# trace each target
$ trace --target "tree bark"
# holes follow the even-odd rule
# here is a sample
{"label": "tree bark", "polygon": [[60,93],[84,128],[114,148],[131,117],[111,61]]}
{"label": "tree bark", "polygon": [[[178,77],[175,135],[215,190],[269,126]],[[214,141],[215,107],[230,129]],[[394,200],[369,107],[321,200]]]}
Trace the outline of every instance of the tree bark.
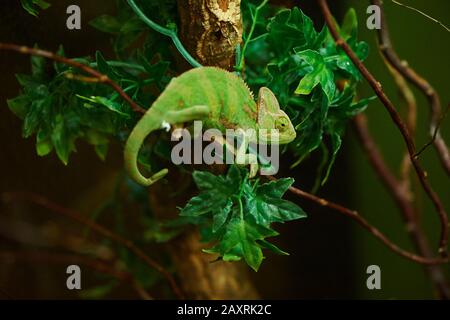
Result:
{"label": "tree bark", "polygon": [[[202,252],[206,245],[200,242],[198,230],[191,228],[167,244],[167,250],[175,266],[180,285],[188,299],[255,299],[259,298],[258,294],[248,276],[249,269],[242,263],[235,263],[219,261],[212,262],[216,257]],[[180,35],[183,43],[187,49],[202,65],[215,66],[230,70],[234,65],[235,48],[242,40],[242,23],[240,7],[240,0],[179,0],[178,4],[180,19]],[[157,183],[150,188],[150,200],[154,211],[157,216],[163,218],[175,218],[179,213],[177,207],[184,206],[193,194],[193,186],[187,187],[185,191],[179,192],[178,196],[170,197],[174,192],[189,183],[190,177],[174,174],[175,168],[169,178],[170,184]],[[207,167],[217,173],[224,172],[223,167]]]}
{"label": "tree bark", "polygon": [[181,38],[187,49],[201,64],[209,66],[217,66],[229,70],[233,67],[236,47],[242,40],[242,22],[240,6],[241,0],[178,0],[178,5],[180,17],[181,31]]}
{"label": "tree bark", "polygon": [[[213,262],[216,257],[201,251],[208,245],[200,242],[199,233],[196,228],[190,228],[167,244],[167,251],[174,263],[181,288],[187,299],[218,299],[222,300],[237,299],[256,299],[260,297],[249,279],[249,268],[240,262],[225,262],[221,261]],[[177,206],[184,206],[190,197],[194,195],[195,188],[189,187],[184,191],[175,196],[171,196],[176,192],[176,187],[186,186],[186,180],[191,178],[184,175],[176,174],[175,167],[169,179],[171,183],[167,185],[160,183],[154,184],[150,189],[150,201],[153,211],[158,217],[167,219],[177,217],[179,213]]]}

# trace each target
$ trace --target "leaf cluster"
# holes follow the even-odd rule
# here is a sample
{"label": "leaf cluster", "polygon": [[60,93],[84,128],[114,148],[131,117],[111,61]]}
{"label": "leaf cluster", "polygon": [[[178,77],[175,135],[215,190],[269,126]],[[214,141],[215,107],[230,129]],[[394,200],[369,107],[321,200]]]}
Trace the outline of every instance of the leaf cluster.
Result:
{"label": "leaf cluster", "polygon": [[225,261],[237,261],[243,258],[248,265],[256,271],[258,270],[264,257],[261,249],[266,248],[276,253],[286,255],[286,253],[265,239],[279,235],[272,227],[272,223],[281,223],[306,217],[305,212],[295,204],[281,198],[295,180],[291,178],[283,179],[262,184],[258,181],[249,180],[247,170],[234,165],[229,168],[226,176],[217,176],[207,172],[195,171],[193,175],[194,180],[201,193],[192,198],[181,211],[180,216],[191,218],[193,223],[200,225],[204,241],[214,243],[214,246],[206,250],[207,253],[216,254]]}
{"label": "leaf cluster", "polygon": [[[255,23],[256,36],[250,40],[246,54],[246,62],[245,79],[255,91],[262,86],[267,86],[276,94],[281,106],[290,116],[297,131],[297,139],[289,146],[297,157],[297,164],[322,145],[326,144],[324,137],[328,138],[331,151],[331,157],[323,182],[326,180],[337,153],[341,146],[341,140],[348,120],[366,108],[370,99],[356,101],[356,85],[361,79],[359,72],[341,48],[337,47],[326,26],[317,32],[311,19],[298,8],[277,10],[273,7],[269,7],[259,15],[256,22],[253,12],[256,5],[250,1],[244,15],[249,23]],[[358,24],[355,11],[351,8],[346,15],[339,29],[340,34],[350,45],[362,61],[368,56],[368,47],[366,43],[357,41]]]}
{"label": "leaf cluster", "polygon": [[[105,159],[111,139],[123,141],[137,120],[137,117],[126,102],[119,95],[109,87],[100,83],[80,81],[76,79],[80,71],[59,63],[51,63],[40,57],[31,57],[32,70],[30,75],[20,74],[16,76],[22,88],[21,94],[17,97],[8,101],[9,108],[19,117],[23,120],[23,136],[27,138],[36,135],[36,149],[39,156],[46,156],[54,150],[61,161],[66,165],[69,161],[70,155],[76,151],[76,140],[81,139],[94,146],[96,152],[101,159]],[[162,61],[152,64],[143,59],[140,64],[129,64],[114,66],[118,62],[109,62],[105,60],[101,53],[97,52],[95,62],[88,58],[77,58],[78,62],[95,67],[115,81],[134,99],[141,105],[149,105],[158,96],[145,90],[152,85],[163,88],[169,79],[166,75],[168,63]],[[64,56],[64,52],[61,48],[57,54]]]}

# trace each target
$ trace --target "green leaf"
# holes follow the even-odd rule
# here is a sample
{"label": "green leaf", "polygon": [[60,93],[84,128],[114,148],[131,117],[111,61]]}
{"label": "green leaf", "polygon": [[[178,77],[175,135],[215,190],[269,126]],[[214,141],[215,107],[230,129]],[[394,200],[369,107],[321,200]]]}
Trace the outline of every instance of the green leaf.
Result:
{"label": "green leaf", "polygon": [[40,130],[36,136],[37,141],[36,142],[36,150],[38,155],[41,156],[45,156],[49,154],[53,149],[53,146],[50,134],[44,130]]}
{"label": "green leaf", "polygon": [[293,9],[284,9],[279,11],[275,17],[271,18],[267,27],[268,34],[267,39],[277,54],[282,56],[292,51],[295,46],[297,49],[311,48],[317,49],[324,39],[324,34],[318,34],[314,28],[312,20],[308,17],[298,8],[294,7]]}
{"label": "green leaf", "polygon": [[342,23],[340,29],[340,33],[344,40],[346,40],[346,41],[350,38],[356,38],[358,30],[358,24],[356,12],[354,8],[350,8],[345,15]]}
{"label": "green leaf", "polygon": [[60,160],[67,166],[69,160],[69,156],[75,149],[75,139],[68,131],[65,120],[62,116],[57,116],[55,120],[56,120],[55,126],[51,135],[51,139],[54,146],[57,154]]}
{"label": "green leaf", "polygon": [[79,95],[77,95],[78,98],[103,106],[116,113],[126,118],[130,118],[130,114],[124,110],[123,105],[117,102],[111,100],[104,97],[96,96],[86,97]]}
{"label": "green leaf", "polygon": [[121,28],[121,24],[116,17],[104,14],[90,21],[89,24],[93,27],[100,31],[107,33],[116,34],[120,32]]}
{"label": "green leaf", "polygon": [[290,221],[306,217],[306,213],[301,208],[289,201],[281,199],[283,195],[294,182],[293,178],[288,178],[270,182],[257,187],[255,192],[245,193],[245,207],[249,215],[251,215],[259,225],[268,226],[274,222],[283,222]]}
{"label": "green leaf", "polygon": [[258,245],[257,240],[264,240],[264,238],[277,235],[277,233],[272,230],[258,226],[248,221],[242,220],[236,217],[228,223],[224,234],[219,245],[204,251],[208,253],[218,253],[222,256],[232,253],[227,256],[227,260],[236,260],[236,258],[240,256],[244,258],[246,262],[253,270],[258,271],[263,259],[263,254],[260,246]]}
{"label": "green leaf", "polygon": [[300,58],[306,61],[306,63],[310,65],[312,69],[300,82],[294,93],[304,95],[309,95],[316,86],[320,84],[322,89],[326,95],[329,101],[332,101],[335,93],[336,88],[334,80],[334,75],[332,71],[328,69],[326,65],[322,55],[318,52],[309,49],[296,53]]}
{"label": "green leaf", "polygon": [[340,149],[342,144],[342,140],[339,134],[335,132],[331,136],[331,155],[332,155],[329,163],[327,169],[325,176],[323,179],[321,184],[324,185],[327,181],[329,177],[332,168],[335,162],[336,157],[338,152]]}
{"label": "green leaf", "polygon": [[290,254],[282,250],[273,244],[265,240],[259,240],[257,243],[261,245],[263,247],[270,250],[275,253],[281,255],[288,255]]}
{"label": "green leaf", "polygon": [[22,7],[30,14],[37,17],[39,12],[38,10],[39,8],[44,10],[50,7],[50,3],[47,2],[43,0],[21,0]]}
{"label": "green leaf", "polygon": [[84,288],[82,292],[80,292],[80,297],[84,299],[95,300],[104,298],[119,284],[115,281],[113,281],[113,282],[102,285],[96,286],[92,288],[85,289]]}
{"label": "green leaf", "polygon": [[17,97],[12,99],[7,100],[7,103],[10,110],[17,116],[22,119],[24,119],[27,113],[28,108],[31,102],[27,95],[21,95]]}

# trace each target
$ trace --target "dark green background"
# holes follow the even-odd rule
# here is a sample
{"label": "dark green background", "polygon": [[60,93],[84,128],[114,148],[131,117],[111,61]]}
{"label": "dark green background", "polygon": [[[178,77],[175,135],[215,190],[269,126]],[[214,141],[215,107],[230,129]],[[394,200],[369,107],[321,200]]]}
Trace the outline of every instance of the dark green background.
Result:
{"label": "dark green background", "polygon": [[[403,58],[432,84],[440,95],[444,109],[450,102],[450,95],[448,78],[450,74],[450,34],[438,25],[415,13],[384,0],[387,18],[390,26],[392,40],[399,56]],[[355,238],[357,242],[357,260],[367,264],[377,264],[381,266],[383,277],[381,291],[368,291],[362,285],[357,292],[361,297],[374,298],[431,298],[430,285],[421,267],[394,255],[360,228],[355,228]],[[399,215],[390,197],[378,181],[353,138],[348,140],[351,145],[351,150],[348,156],[352,169],[352,182],[359,187],[354,189],[353,200],[355,204],[367,218],[403,247],[412,249]],[[373,133],[384,153],[387,163],[398,172],[404,146],[399,134],[380,102],[371,104],[367,112]],[[362,24],[360,28],[362,38],[369,42],[372,49],[367,65],[376,77],[383,85],[384,89],[397,107],[405,109],[398,95],[396,88],[376,49],[375,34]],[[450,207],[450,180],[443,172],[434,149],[430,148],[421,157],[423,165],[428,173],[430,181],[440,195],[448,211]],[[439,238],[439,227],[437,217],[429,200],[424,196],[423,192],[416,193],[422,212],[421,217],[432,244],[436,248]],[[450,1],[431,1],[415,0],[404,2],[424,11],[448,25],[450,21]],[[429,141],[428,132],[429,106],[422,94],[415,90],[418,109],[418,124],[417,143],[419,147]],[[362,18],[367,7],[364,1],[344,1],[346,6],[355,6],[358,16]],[[450,120],[448,116],[442,125],[442,136],[448,141],[450,137]],[[372,93],[366,85],[360,94],[365,95]]]}

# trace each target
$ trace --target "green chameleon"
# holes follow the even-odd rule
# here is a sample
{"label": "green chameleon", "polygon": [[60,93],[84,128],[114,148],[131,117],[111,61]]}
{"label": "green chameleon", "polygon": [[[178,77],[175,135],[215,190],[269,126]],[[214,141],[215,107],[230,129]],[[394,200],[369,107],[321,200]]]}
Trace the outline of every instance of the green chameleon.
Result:
{"label": "green chameleon", "polygon": [[[146,137],[154,130],[163,129],[169,130],[171,126],[179,126],[195,120],[203,120],[203,127],[208,129],[213,128],[217,129],[224,133],[226,129],[234,129],[244,132],[248,129],[253,129],[256,133],[260,129],[268,129],[266,136],[259,134],[246,137],[248,142],[255,142],[257,136],[266,144],[276,143],[286,144],[294,140],[296,136],[295,130],[288,116],[280,108],[276,97],[269,89],[264,87],[260,89],[257,102],[255,102],[252,93],[244,81],[234,74],[215,67],[199,67],[184,73],[170,82],[167,87],[133,129],[126,143],[124,156],[126,169],[131,178],[141,185],[149,186],[166,175],[168,170],[164,169],[147,178],[140,173],[137,160],[140,149]],[[278,129],[278,141],[271,141],[270,129]]]}

